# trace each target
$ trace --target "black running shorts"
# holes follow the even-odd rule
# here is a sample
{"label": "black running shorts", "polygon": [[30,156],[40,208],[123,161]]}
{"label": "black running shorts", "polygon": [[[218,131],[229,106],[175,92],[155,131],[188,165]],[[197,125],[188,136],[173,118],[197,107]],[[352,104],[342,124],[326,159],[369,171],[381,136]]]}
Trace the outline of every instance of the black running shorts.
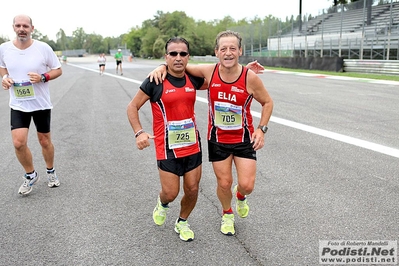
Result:
{"label": "black running shorts", "polygon": [[186,173],[196,168],[202,164],[202,152],[199,152],[199,153],[181,158],[177,158],[162,160],[158,160],[157,162],[158,168],[164,171],[169,172],[170,172],[179,176],[183,176]]}
{"label": "black running shorts", "polygon": [[51,109],[41,110],[30,112],[24,112],[16,110],[11,109],[10,119],[11,129],[11,130],[19,128],[29,128],[32,119],[32,117],[35,124],[37,132],[42,133],[49,133],[50,131],[51,113]]}
{"label": "black running shorts", "polygon": [[256,152],[253,147],[253,143],[249,143],[227,144],[217,143],[209,141],[208,142],[208,157],[210,162],[213,162],[225,160],[227,158],[231,155],[238,157],[246,158],[256,160]]}

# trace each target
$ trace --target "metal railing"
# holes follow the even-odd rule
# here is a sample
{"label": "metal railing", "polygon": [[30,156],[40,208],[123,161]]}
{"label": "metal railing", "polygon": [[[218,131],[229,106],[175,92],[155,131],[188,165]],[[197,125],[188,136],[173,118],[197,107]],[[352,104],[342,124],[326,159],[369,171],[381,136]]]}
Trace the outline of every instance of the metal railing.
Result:
{"label": "metal railing", "polygon": [[393,75],[399,75],[399,61],[395,60],[356,60],[344,59],[343,70],[345,72],[368,73],[376,74]]}

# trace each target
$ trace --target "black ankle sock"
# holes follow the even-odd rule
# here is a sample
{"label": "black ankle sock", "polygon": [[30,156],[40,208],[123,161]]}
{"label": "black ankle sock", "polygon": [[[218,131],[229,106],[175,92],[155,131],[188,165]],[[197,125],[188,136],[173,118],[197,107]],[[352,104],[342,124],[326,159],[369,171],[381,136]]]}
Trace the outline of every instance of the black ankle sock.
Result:
{"label": "black ankle sock", "polygon": [[181,222],[186,222],[187,220],[180,217],[179,217],[177,222],[183,221]]}
{"label": "black ankle sock", "polygon": [[52,168],[48,169],[50,168],[45,168],[47,169],[47,173],[53,173],[55,171],[54,167]]}
{"label": "black ankle sock", "polygon": [[34,178],[38,175],[37,174],[35,170],[29,173],[26,173],[26,176],[30,179]]}

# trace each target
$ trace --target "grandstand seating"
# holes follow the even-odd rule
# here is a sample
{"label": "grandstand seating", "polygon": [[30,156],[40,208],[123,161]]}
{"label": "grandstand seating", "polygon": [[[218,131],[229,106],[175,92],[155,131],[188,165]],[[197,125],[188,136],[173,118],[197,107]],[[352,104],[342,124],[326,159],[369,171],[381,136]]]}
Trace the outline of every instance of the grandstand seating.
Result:
{"label": "grandstand seating", "polygon": [[[375,5],[371,6],[371,13],[367,14],[367,9],[363,8],[364,2],[361,1],[357,2],[358,6],[344,6],[344,10],[340,10],[342,6],[337,7],[336,12],[331,11],[317,16],[304,23],[301,31],[297,27],[293,32],[273,38],[268,38],[268,50],[305,50],[330,49],[330,50],[359,48],[362,44],[363,49],[385,49],[388,40],[390,42],[390,46],[398,50],[399,28],[399,1],[395,0],[392,4],[392,11],[391,4]],[[368,15],[370,19],[367,23]],[[377,54],[382,54],[380,50]],[[373,53],[371,51],[371,58]]]}

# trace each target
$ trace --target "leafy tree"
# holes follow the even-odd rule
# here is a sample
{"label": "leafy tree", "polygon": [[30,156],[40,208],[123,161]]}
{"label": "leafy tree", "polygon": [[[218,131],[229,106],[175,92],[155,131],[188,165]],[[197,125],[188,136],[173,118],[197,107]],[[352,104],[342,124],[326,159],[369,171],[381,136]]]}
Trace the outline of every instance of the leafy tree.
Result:
{"label": "leafy tree", "polygon": [[40,40],[44,42],[45,42],[55,51],[59,50],[58,46],[53,40],[49,40],[47,36],[48,35],[44,36],[45,37]]}
{"label": "leafy tree", "polygon": [[194,24],[194,20],[191,18],[187,17],[185,13],[180,11],[176,11],[172,13],[167,13],[160,17],[159,20],[159,27],[161,31],[162,34],[168,36],[172,37],[173,36],[184,36],[190,26],[192,27]]}
{"label": "leafy tree", "polygon": [[154,58],[161,58],[164,56],[165,52],[165,43],[168,39],[168,36],[164,36],[159,36],[155,41],[153,45],[153,47],[152,54]]}
{"label": "leafy tree", "polygon": [[127,48],[132,52],[134,56],[138,56],[140,53],[140,49],[142,45],[142,41],[141,39],[142,33],[142,29],[141,29],[137,27],[136,28],[132,28],[130,32],[124,36],[123,42],[127,44]]}
{"label": "leafy tree", "polygon": [[34,29],[34,31],[32,33],[31,37],[32,39],[41,40],[43,37],[42,33],[36,29]]}
{"label": "leafy tree", "polygon": [[56,40],[57,46],[58,46],[60,50],[67,50],[68,48],[68,41],[69,41],[63,29],[60,29],[58,33],[56,34],[57,42]]}
{"label": "leafy tree", "polygon": [[0,44],[1,44],[8,41],[10,40],[8,38],[4,36],[0,36]]}
{"label": "leafy tree", "polygon": [[153,56],[153,48],[154,44],[161,34],[160,29],[153,27],[145,27],[147,28],[143,28],[143,35],[141,39],[142,43],[141,50],[140,48],[140,53],[144,58]]}
{"label": "leafy tree", "polygon": [[38,40],[47,43],[53,50],[57,50],[57,45],[54,41],[49,39],[47,35],[43,35],[41,32],[36,29],[35,28],[32,34],[32,39]]}
{"label": "leafy tree", "polygon": [[118,36],[120,37],[112,38],[110,40],[110,45],[111,49],[113,49],[121,47],[125,47],[125,41],[124,43],[125,35],[127,34],[123,34],[123,35]]}
{"label": "leafy tree", "polygon": [[87,35],[84,31],[82,27],[78,28],[75,31],[74,30],[72,35],[73,39],[72,40],[70,49],[83,49],[85,44]]}
{"label": "leafy tree", "polygon": [[87,52],[91,54],[108,53],[107,47],[103,41],[103,37],[101,35],[93,34],[88,34],[86,38],[86,41],[83,48],[86,49]]}
{"label": "leafy tree", "polygon": [[110,48],[116,47],[112,45],[112,42],[114,39],[115,38],[107,37],[103,39],[103,44],[105,49],[104,53],[107,54],[109,54],[109,51],[112,49]]}
{"label": "leafy tree", "polygon": [[190,29],[186,36],[182,36],[187,38],[190,44],[190,54],[200,56],[210,55],[214,55],[214,48],[213,50],[214,43],[214,39],[217,33],[213,26],[209,23],[204,21],[199,21],[194,28]]}

